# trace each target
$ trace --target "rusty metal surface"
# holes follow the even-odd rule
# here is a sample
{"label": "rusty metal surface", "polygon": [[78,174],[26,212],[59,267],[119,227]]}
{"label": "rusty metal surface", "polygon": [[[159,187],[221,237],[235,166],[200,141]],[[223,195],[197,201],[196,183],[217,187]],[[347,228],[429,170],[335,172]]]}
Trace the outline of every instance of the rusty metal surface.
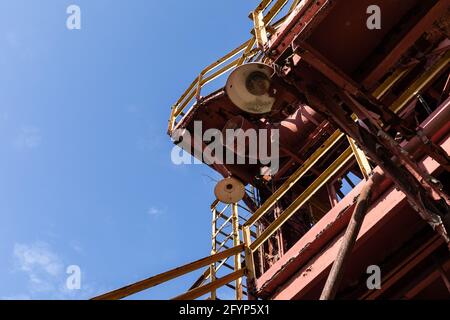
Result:
{"label": "rusty metal surface", "polygon": [[[196,91],[191,87],[198,100],[186,114],[181,114],[181,109],[174,109],[178,116],[184,116],[174,127],[192,130],[192,121],[203,121],[204,131],[210,128],[224,129],[231,119],[241,119],[242,127],[279,126],[283,130],[281,173],[262,183],[256,179],[260,167],[253,165],[225,165],[212,167],[225,176],[234,176],[261,189],[264,199],[271,199],[270,195],[281,186],[285,175],[293,174],[323,141],[324,136],[312,136],[331,123],[331,134],[337,127],[351,139],[353,150],[363,150],[370,161],[381,168],[404,194],[409,204],[450,246],[450,225],[448,220],[450,199],[439,183],[417,161],[430,155],[440,164],[440,168],[449,170],[450,165],[447,150],[435,143],[448,133],[449,125],[442,113],[420,128],[417,121],[419,110],[416,100],[418,93],[435,97],[442,101],[448,98],[448,79],[442,83],[441,75],[448,71],[448,50],[445,46],[445,24],[440,20],[450,6],[447,0],[422,1],[412,0],[397,2],[385,0],[370,1],[366,0],[305,0],[292,7],[292,12],[275,28],[265,25],[263,11],[271,2],[267,0],[253,13],[256,39],[240,49],[250,54],[256,53],[250,49],[256,42],[260,51],[257,60],[271,63],[276,72],[272,78],[272,87],[276,100],[273,110],[264,117],[264,125],[235,106],[222,88],[204,98],[199,94],[203,76],[198,78]],[[265,259],[276,259],[269,264],[275,263],[256,283],[257,290],[262,297],[272,294],[275,287],[287,280],[298,267],[325,245],[322,239],[332,240],[342,228],[354,203],[347,200],[335,220],[321,230],[327,235],[314,234],[297,255],[284,259],[282,264],[275,262],[285,252],[282,229],[275,221],[284,207],[277,198],[277,205],[262,218],[259,226],[261,234],[269,226],[277,226],[274,239],[269,241],[270,255],[260,247],[258,267],[264,272]],[[370,31],[365,28],[365,9],[370,3],[382,7],[384,27],[380,30]],[[320,174],[320,170],[312,169],[308,178],[288,195],[294,199],[305,190]],[[312,269],[304,272],[317,276],[309,279],[290,279],[308,289],[318,284],[325,270],[321,274]],[[300,112],[300,105],[309,105],[317,114],[310,117]],[[398,210],[400,202],[405,205],[405,198],[398,196],[398,203],[392,209]],[[333,149],[335,159],[345,148],[337,147]],[[328,192],[341,192],[331,185],[326,185]],[[347,19],[341,19],[349,11],[358,12]],[[384,182],[375,192],[379,192],[389,184]],[[279,292],[275,296],[297,297]],[[302,146],[299,141],[303,139],[312,139]],[[328,261],[329,256],[320,256],[316,259]],[[322,195],[322,199],[332,199],[332,195]],[[296,228],[300,228],[297,222],[289,221]],[[421,95],[418,103],[427,103]],[[244,54],[239,64],[249,58]],[[336,199],[330,206],[340,206]],[[371,169],[367,159],[364,168]],[[265,31],[271,35],[265,40]],[[275,243],[279,252],[273,252]],[[401,111],[400,116],[391,111]],[[380,220],[385,217],[375,214]],[[379,90],[369,93],[379,86]]]}
{"label": "rusty metal surface", "polygon": [[[425,226],[415,214],[407,206],[404,194],[392,188],[372,208],[363,224],[353,255],[352,271],[359,275],[372,262],[380,259],[387,254],[391,247],[400,243]],[[288,281],[283,284],[276,286],[277,290],[273,292],[271,296],[264,296],[274,299],[298,299],[302,298],[317,299],[323,287],[324,281],[339,249],[341,235],[335,233],[333,240],[320,251],[316,251],[316,255],[311,259],[298,266],[297,272],[288,274]],[[430,172],[434,172],[439,167],[429,158],[424,164]],[[438,245],[442,245],[443,241],[436,236]],[[386,234],[395,234],[395,237],[386,237]],[[381,246],[384,250],[376,250]],[[446,146],[450,147],[448,139]]]}
{"label": "rusty metal surface", "polygon": [[[350,219],[350,216],[355,203],[354,202],[363,187],[364,183],[360,183],[357,187],[350,192],[347,197],[334,208],[315,226],[279,261],[257,281],[257,289],[260,295],[264,297],[270,296],[276,289],[284,283],[302,266],[321,251],[329,241],[338,236]],[[441,109],[439,109],[427,119],[421,125],[434,142],[438,142],[450,134],[450,126],[447,126],[447,130],[444,134],[442,131],[442,121],[445,121],[445,114],[450,111],[450,104],[444,102]],[[393,183],[387,179],[384,182],[380,183],[374,191],[377,197],[381,196]],[[416,150],[417,145],[413,140],[404,147],[410,151]],[[397,201],[403,201],[400,197]]]}

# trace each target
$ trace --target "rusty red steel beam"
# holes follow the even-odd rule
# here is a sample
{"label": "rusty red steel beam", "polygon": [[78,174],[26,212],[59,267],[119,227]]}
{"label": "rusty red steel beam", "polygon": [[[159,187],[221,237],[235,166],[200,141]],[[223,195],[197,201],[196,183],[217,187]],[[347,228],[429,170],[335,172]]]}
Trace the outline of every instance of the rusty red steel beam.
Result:
{"label": "rusty red steel beam", "polygon": [[298,5],[276,33],[272,36],[270,46],[267,51],[267,56],[274,61],[278,59],[291,45],[293,41],[297,38],[301,40],[306,38],[311,30],[322,21],[338,1],[324,0],[310,0],[305,2],[302,4]]}
{"label": "rusty red steel beam", "polygon": [[[277,262],[277,264],[257,280],[259,295],[269,296],[292,276],[289,276],[313,258],[330,240],[335,238],[348,222],[351,214],[346,213],[352,208],[350,200],[357,196],[363,186],[359,185],[341,202],[334,208],[306,234],[303,238],[299,240],[289,252]],[[449,119],[450,111],[450,98],[440,105],[420,126],[429,137],[436,143],[442,143],[442,147],[446,150],[450,150],[450,143],[448,139],[444,144],[441,140],[447,138],[450,126],[445,119]],[[306,275],[296,285],[303,287],[297,292],[309,292],[309,288],[315,284],[308,285],[315,280]],[[425,168],[427,172],[433,173],[437,172],[438,164],[430,158],[427,158],[426,162],[421,162],[421,166]],[[379,194],[384,193],[391,184],[390,179],[385,182],[373,191]],[[412,152],[417,149],[418,142],[411,140],[404,146],[406,150]],[[328,272],[326,268],[311,277],[322,279],[327,276]],[[323,255],[327,255],[331,258],[337,256],[337,250],[333,251],[324,251]],[[370,228],[363,237],[371,237],[377,232]],[[322,267],[322,263],[315,263],[310,265],[315,271]],[[393,201],[393,199],[401,195],[400,199],[404,199],[404,194],[396,193],[397,195],[393,198],[387,198],[386,202]],[[375,207],[380,213],[392,210],[384,207]],[[415,155],[415,159],[422,159],[422,153]],[[381,216],[371,220],[380,221],[385,218]],[[282,299],[290,299],[292,296],[283,295]],[[442,244],[441,240],[436,234],[435,238],[439,241],[438,245]],[[332,261],[327,266],[331,267]]]}
{"label": "rusty red steel beam", "polygon": [[[404,281],[405,284],[399,288],[394,289],[394,292],[388,293],[389,297],[386,299],[399,300],[409,300],[413,299],[425,289],[437,281],[440,281],[439,269],[440,265],[435,261],[435,256],[431,257],[427,257],[425,266],[419,269],[415,270],[413,274],[411,273],[404,276],[406,277],[410,276],[409,281]],[[450,265],[450,260],[448,260],[443,262],[446,270]]]}
{"label": "rusty red steel beam", "polygon": [[[393,112],[378,104],[376,100],[366,93],[355,83],[340,70],[306,43],[302,43],[296,50],[300,55],[298,61],[304,60],[325,76],[329,78],[333,83],[346,92],[345,94],[341,96],[347,105],[353,105],[355,113],[361,113],[370,120],[373,116],[370,112],[347,93],[362,97],[376,109],[383,119],[392,118],[394,122],[398,122],[397,129],[406,135],[410,135],[414,133],[404,130],[407,126],[404,121]],[[446,152],[430,141],[420,129],[413,134],[421,139],[419,139],[426,151],[448,171],[450,170],[450,159]],[[419,178],[428,176],[413,164],[409,158],[400,152],[396,154],[409,171]],[[432,183],[427,182],[433,179],[430,177],[424,181],[424,186],[430,190],[432,194],[437,194],[446,199],[447,204],[450,205],[449,199]],[[384,134],[380,137],[385,140],[387,144],[392,145],[392,140]],[[375,120],[371,123],[378,128],[380,132],[384,132]]]}
{"label": "rusty red steel beam", "polygon": [[[404,121],[388,109],[378,105],[377,100],[363,90],[361,85],[358,84],[330,61],[329,61],[320,53],[304,41],[302,41],[302,37],[299,35],[292,43],[292,48],[295,54],[292,59],[295,65],[302,61],[305,61],[314,68],[327,77],[339,87],[355,96],[359,96],[368,101],[372,109],[375,108],[382,117],[382,119],[391,119],[391,122],[397,123],[399,124],[395,127],[406,136],[412,133],[404,131],[405,126]],[[442,150],[438,150],[432,145],[425,145],[440,163],[444,164],[448,169],[448,157],[442,156]],[[290,68],[285,69],[290,71]],[[429,10],[433,11],[434,9]]]}
{"label": "rusty red steel beam", "polygon": [[[378,123],[366,109],[345,93],[341,94],[340,89],[358,94],[358,88],[337,69],[332,66],[316,54],[310,54],[306,49],[301,52],[306,54],[310,64],[321,73],[320,76],[314,75],[315,81],[327,83],[331,80],[334,85],[329,85],[330,95],[332,91],[337,92],[345,103],[351,107],[352,111],[358,114],[362,112],[365,117],[371,120],[371,133],[365,135],[371,144],[378,142],[386,148],[386,151],[391,152],[399,158],[401,163],[405,168],[404,173],[407,177],[409,175],[416,180],[419,184],[416,188],[424,188],[427,193],[431,195],[433,199],[443,198],[449,206],[449,198],[434,182],[433,178],[423,172],[409,159],[407,154],[389,137],[385,133]],[[449,243],[449,238],[445,227],[441,218],[431,212],[437,210],[428,210],[430,206],[436,208],[431,204],[424,206],[421,199],[415,199],[418,195],[419,190],[408,190],[410,186],[404,178],[395,176],[395,163],[391,163],[390,159],[378,159],[377,163],[383,163],[386,170],[391,171],[390,174],[397,184],[401,183],[400,187],[407,193],[409,200],[425,220],[445,238],[447,243]],[[367,150],[367,148],[360,134],[364,132],[357,128],[346,119],[337,105],[332,112],[329,105],[332,99],[328,98],[328,103],[322,103],[323,108],[322,111],[348,134]],[[430,152],[440,163],[447,164],[446,157],[441,156],[438,149],[429,146]],[[396,115],[384,114],[382,107],[378,106],[376,102],[369,98],[367,102],[377,109],[381,111],[380,115],[396,118]],[[372,150],[372,155],[377,159],[375,150]],[[312,99],[322,100],[316,96]],[[319,100],[319,103],[315,103],[316,107],[321,104]],[[303,57],[299,57],[298,61],[302,61]],[[330,78],[330,80],[325,80],[324,76]],[[425,145],[427,145],[424,141],[420,141]],[[386,165],[392,168],[386,168]],[[353,126],[353,130],[349,128]]]}
{"label": "rusty red steel beam", "polygon": [[[300,299],[311,293],[327,275],[333,263],[339,249],[339,240],[340,236],[331,239],[331,243],[322,250],[316,249],[312,256],[300,264],[296,264],[301,267],[291,276],[291,280],[278,285],[279,290],[274,290],[272,298],[284,300],[289,299]],[[377,200],[375,207],[370,210],[369,214],[365,220],[357,241],[357,250],[363,250],[366,243],[379,233],[378,231],[390,221],[395,216],[401,215],[401,210],[405,202],[405,195],[392,187],[383,201]],[[436,234],[429,243],[415,252],[411,259],[413,259],[421,252],[426,249],[429,250],[425,257],[430,254],[437,248],[443,245],[442,239]],[[431,171],[438,170],[438,165],[428,157],[423,163],[426,168]],[[389,278],[383,275],[382,285],[382,289],[388,286]],[[447,140],[446,147],[450,147],[450,140]],[[377,293],[383,290],[376,290],[368,293]],[[375,170],[381,172],[380,167]],[[397,271],[402,271],[402,266]],[[420,262],[418,258],[417,263]]]}
{"label": "rusty red steel beam", "polygon": [[[396,128],[403,134],[407,136],[415,135],[428,153],[448,171],[450,170],[450,158],[445,151],[440,148],[430,141],[422,131],[418,129],[414,134],[408,130],[404,130],[407,126],[403,120],[390,110],[382,106],[370,95],[366,93],[351,79],[343,72],[310,46],[303,42],[299,42],[294,48],[295,55],[293,59],[295,65],[304,60],[346,93],[340,96],[347,105],[353,105],[353,109],[356,114],[362,114],[363,118],[372,119],[372,113],[354,99],[348,93],[358,96],[366,100],[377,113],[381,116],[385,123],[389,118],[398,124]],[[437,186],[432,182],[434,179],[418,168],[406,155],[401,152],[396,152],[396,156],[400,159],[401,162],[417,179],[431,194],[436,199],[441,196],[450,206],[450,201],[447,195]],[[385,134],[379,136],[385,141],[387,145],[392,146],[391,150],[395,151],[400,149],[393,145],[396,143]],[[376,120],[371,120],[372,124],[382,133],[384,132]]]}
{"label": "rusty red steel beam", "polygon": [[370,73],[363,82],[363,85],[367,88],[371,87],[391,68],[399,61],[401,57],[419,38],[433,23],[433,22],[449,9],[449,0],[438,0],[436,3],[414,27],[408,32],[384,58]]}
{"label": "rusty red steel beam", "polygon": [[392,270],[387,273],[382,279],[383,286],[378,290],[373,290],[369,291],[363,295],[358,299],[363,300],[373,300],[379,297],[396,283],[410,271],[416,266],[429,256],[443,244],[442,239],[435,235],[418,249],[416,250]]}
{"label": "rusty red steel beam", "polygon": [[[450,266],[450,261],[447,261],[444,266],[438,265],[434,266],[434,269],[434,270],[425,270],[429,273],[416,280],[418,281],[408,289],[399,299],[403,298],[404,299],[410,300],[416,297],[421,292],[430,285],[441,277],[441,270],[448,270]],[[450,293],[450,287],[447,287],[448,292]],[[428,269],[433,269],[433,268]]]}
{"label": "rusty red steel beam", "polygon": [[293,45],[293,51],[300,56],[294,60],[300,62],[304,61],[325,75],[337,85],[347,91],[354,95],[358,95],[361,91],[361,86],[359,85],[346,74],[336,66],[332,62],[327,59],[310,45],[303,41],[296,40]]}
{"label": "rusty red steel beam", "polygon": [[[435,271],[421,281],[413,288],[405,294],[403,298],[410,300],[414,298],[427,287],[431,285],[438,277],[439,279],[439,272]],[[448,292],[450,293],[450,287],[447,287]]]}
{"label": "rusty red steel beam", "polygon": [[450,265],[450,261],[449,261],[444,265],[443,265],[439,263],[437,267],[439,274],[447,289],[450,294],[450,281],[447,274],[447,269],[449,269]]}
{"label": "rusty red steel beam", "polygon": [[[447,194],[441,190],[440,186],[436,185],[435,180],[431,175],[424,171],[413,161],[412,161],[408,152],[402,149],[400,145],[390,136],[386,132],[386,128],[390,125],[384,122],[385,126],[384,129],[368,110],[364,104],[364,106],[347,93],[336,90],[337,94],[341,97],[342,101],[356,113],[358,112],[362,113],[371,124],[371,130],[379,139],[379,143],[381,144],[395,156],[396,156],[400,164],[404,166],[406,169],[435,200],[444,199],[448,206],[450,206],[450,200]],[[412,136],[420,136],[419,141],[426,147],[429,154],[445,168],[447,168],[449,163],[448,156],[444,150],[435,145],[420,131]],[[381,105],[376,107],[380,110],[384,109]],[[401,118],[396,118],[396,120],[403,122]],[[391,114],[396,117],[394,113]],[[439,153],[440,150],[442,154]]]}
{"label": "rusty red steel beam", "polygon": [[[450,200],[447,194],[434,182],[434,178],[419,167],[416,162],[411,159],[410,155],[407,151],[403,149],[387,134],[383,131],[380,130],[378,134],[381,139],[384,140],[389,149],[402,165],[406,167],[409,172],[414,176],[433,198],[434,200],[438,201],[442,198],[450,207]],[[436,160],[433,154],[428,154],[432,157]]]}
{"label": "rusty red steel beam", "polygon": [[[299,91],[305,94],[308,102],[314,109],[332,122],[355,141],[364,152],[385,172],[407,197],[409,203],[429,225],[445,239],[450,251],[450,242],[448,221],[442,218],[449,213],[449,207],[439,208],[430,193],[434,196],[438,195],[444,199],[446,203],[450,202],[445,192],[436,187],[431,179],[420,171],[407,157],[409,156],[393,139],[388,136],[372,117],[370,112],[366,112],[366,116],[370,121],[365,123],[365,128],[354,122],[350,115],[340,105],[334,97],[339,97],[341,102],[346,104],[353,112],[357,113],[366,108],[360,104],[356,104],[344,91],[319,72],[312,69],[308,75],[308,82],[300,81],[294,77],[289,78],[294,83]],[[398,155],[401,159],[400,164],[392,157]]]}

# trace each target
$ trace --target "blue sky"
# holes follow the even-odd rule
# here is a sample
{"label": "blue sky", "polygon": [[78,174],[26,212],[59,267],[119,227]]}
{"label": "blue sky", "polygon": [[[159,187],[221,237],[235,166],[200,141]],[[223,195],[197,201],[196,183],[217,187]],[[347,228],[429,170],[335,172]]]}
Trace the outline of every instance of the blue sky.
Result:
{"label": "blue sky", "polygon": [[[170,160],[171,142],[165,133],[170,107],[201,69],[248,38],[252,22],[246,17],[259,1],[225,0],[199,0],[193,1],[171,0],[2,0],[0,4],[0,298],[45,299],[85,299],[208,255],[210,251],[210,217],[209,206],[213,199],[214,173],[205,166],[174,166]],[[170,298],[185,291],[195,276],[190,276],[136,296],[136,298]],[[65,290],[66,269],[70,265],[79,265],[82,272],[82,290],[72,291]],[[82,13],[82,29],[70,31],[66,28],[66,8],[71,4],[79,5]]]}

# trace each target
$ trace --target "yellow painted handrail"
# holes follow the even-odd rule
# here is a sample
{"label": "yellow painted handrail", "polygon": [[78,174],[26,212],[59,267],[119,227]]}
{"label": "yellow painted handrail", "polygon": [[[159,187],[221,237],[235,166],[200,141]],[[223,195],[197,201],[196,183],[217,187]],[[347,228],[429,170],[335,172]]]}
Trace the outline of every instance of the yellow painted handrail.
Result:
{"label": "yellow painted handrail", "polygon": [[352,149],[349,147],[311,184],[308,187],[303,193],[298,196],[286,210],[262,232],[259,236],[250,246],[251,251],[254,252],[287,221],[301,207],[328,181],[344,166],[346,165],[353,156]]}
{"label": "yellow painted handrail", "polygon": [[338,130],[332,134],[328,140],[323,144],[289,177],[287,181],[270,196],[263,204],[247,221],[243,226],[251,226],[268,212],[273,205],[288,191],[294,186],[297,181],[307,173],[320,158],[324,155],[345,135]]}
{"label": "yellow painted handrail", "polygon": [[[170,115],[168,129],[168,133],[171,134],[182,116],[190,111],[185,110],[194,105],[194,101],[199,99],[201,95],[201,91],[204,86],[237,67],[255,57],[260,50],[257,46],[257,42],[254,30],[252,32],[252,38],[241,45],[204,69],[200,73],[173,106]],[[291,6],[289,7],[288,14],[298,5],[299,0],[262,0],[254,12],[259,12],[268,11],[263,18],[263,25],[276,29],[287,16],[283,16],[277,22],[270,26],[273,20],[280,15],[284,7],[291,1]],[[257,61],[261,61],[264,56],[260,56]]]}

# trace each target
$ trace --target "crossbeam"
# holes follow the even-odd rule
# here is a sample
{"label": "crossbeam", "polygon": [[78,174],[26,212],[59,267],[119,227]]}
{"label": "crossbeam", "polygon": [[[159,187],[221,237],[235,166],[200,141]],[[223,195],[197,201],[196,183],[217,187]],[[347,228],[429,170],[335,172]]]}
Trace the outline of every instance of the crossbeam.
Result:
{"label": "crossbeam", "polygon": [[149,278],[138,282],[113,291],[93,298],[92,300],[118,300],[150,288],[186,274],[229,257],[238,254],[244,250],[244,245],[242,244],[229,249],[193,262]]}
{"label": "crossbeam", "polygon": [[242,278],[245,274],[245,267],[228,275],[218,279],[205,285],[191,290],[187,292],[172,299],[173,300],[193,300],[198,298],[235,280]]}

